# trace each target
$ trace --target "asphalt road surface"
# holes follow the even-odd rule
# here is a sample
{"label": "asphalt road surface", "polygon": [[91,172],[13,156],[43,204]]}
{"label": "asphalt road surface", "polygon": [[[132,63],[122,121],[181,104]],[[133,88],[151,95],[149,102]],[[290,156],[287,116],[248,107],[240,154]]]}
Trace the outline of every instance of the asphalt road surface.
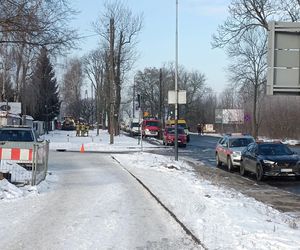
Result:
{"label": "asphalt road surface", "polygon": [[[215,159],[215,147],[217,142],[219,138],[217,137],[208,136],[192,135],[190,144],[187,148],[188,152],[183,152],[182,150],[182,155],[186,155],[194,159],[204,162],[206,166],[214,167],[216,166]],[[269,178],[264,182],[275,187],[300,195],[300,181],[296,181],[293,177],[289,178],[280,177],[278,178]],[[300,147],[289,147],[296,153],[300,154]],[[254,180],[254,175],[248,175],[248,178]],[[226,171],[226,167],[223,167],[224,171]],[[232,174],[238,174],[237,172]]]}
{"label": "asphalt road surface", "polygon": [[[191,135],[191,139],[186,148],[179,148],[179,158],[190,159],[192,164],[194,165],[195,172],[201,176],[217,184],[221,184],[229,188],[233,188],[246,195],[268,204],[281,211],[288,212],[292,212],[300,215],[300,181],[296,181],[293,177],[289,178],[269,178],[263,182],[257,183],[254,176],[249,174],[245,177],[241,176],[238,171],[231,173],[228,172],[225,165],[219,168],[216,167],[215,156],[215,147],[219,137],[208,136],[204,135],[198,135]],[[158,153],[168,155],[174,155],[174,148],[169,146],[170,149],[162,150]],[[300,154],[300,147],[291,147],[292,150]],[[204,162],[204,166],[200,164]]]}

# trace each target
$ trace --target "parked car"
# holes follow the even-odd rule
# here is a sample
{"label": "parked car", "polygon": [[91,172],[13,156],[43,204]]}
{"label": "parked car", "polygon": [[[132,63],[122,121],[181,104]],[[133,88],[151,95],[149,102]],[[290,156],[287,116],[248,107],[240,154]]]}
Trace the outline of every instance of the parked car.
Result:
{"label": "parked car", "polygon": [[220,167],[223,162],[228,167],[228,171],[232,171],[234,167],[235,168],[236,168],[240,166],[241,157],[241,153],[248,145],[249,144],[255,141],[253,137],[248,135],[224,135],[218,142],[216,146],[215,154],[216,158],[216,165]]}
{"label": "parked car", "polygon": [[[173,127],[166,127],[163,134],[163,145],[174,145],[175,141],[175,128]],[[183,128],[178,128],[178,146],[186,147],[187,141],[187,136]]]}
{"label": "parked car", "polygon": [[0,127],[0,141],[20,142],[36,142],[39,140],[37,135],[35,131],[34,131],[32,127],[25,126],[19,125],[21,126],[4,126]]}
{"label": "parked car", "polygon": [[[187,136],[187,142],[191,141],[190,140],[190,136],[189,127],[188,128],[186,121],[184,119],[181,119],[177,120],[178,127],[182,127],[184,130]],[[167,120],[166,123],[166,127],[175,127],[175,120],[173,119],[169,120]]]}
{"label": "parked car", "polygon": [[0,126],[0,140],[1,160],[13,160],[14,162],[27,169],[30,170],[32,169],[33,159],[33,153],[34,145],[40,145],[42,149],[38,152],[42,152],[43,157],[48,154],[48,150],[46,146],[46,142],[39,138],[36,132],[32,127],[24,126],[21,125],[17,126],[10,125],[12,126]]}
{"label": "parked car", "polygon": [[270,176],[295,176],[298,180],[300,176],[300,156],[293,152],[289,147],[285,145],[280,143],[269,142],[267,143],[252,143],[248,145],[246,149],[242,153],[242,159],[240,169],[240,174],[244,175],[246,171],[253,172],[256,176],[257,181],[262,181],[265,177]]}

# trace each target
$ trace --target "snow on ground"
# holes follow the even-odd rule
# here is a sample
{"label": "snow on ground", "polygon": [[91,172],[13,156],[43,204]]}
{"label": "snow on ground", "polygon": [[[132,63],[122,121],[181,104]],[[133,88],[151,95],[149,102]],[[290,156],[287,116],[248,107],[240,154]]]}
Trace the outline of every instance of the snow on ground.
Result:
{"label": "snow on ground", "polygon": [[[300,232],[299,228],[300,222],[296,215],[282,213],[251,198],[245,196],[234,190],[224,188],[216,183],[212,183],[194,174],[192,167],[183,161],[175,162],[173,158],[142,152],[141,145],[138,145],[137,140],[123,135],[115,137],[114,144],[109,145],[109,135],[103,130],[97,137],[94,130],[89,137],[76,137],[74,131],[55,131],[44,137],[50,141],[50,150],[62,149],[80,151],[83,144],[86,151],[112,151],[113,157],[119,161],[123,167],[132,173],[144,183],[177,217],[181,221],[197,236],[208,249],[300,249]],[[16,202],[22,202],[22,196],[38,195],[54,188],[50,180],[58,176],[48,175],[46,180],[36,187],[26,187],[18,188],[5,180],[0,180],[0,202],[8,202],[13,199],[17,199]],[[143,150],[152,149],[156,146],[143,142]],[[126,154],[119,154],[115,152],[130,151],[130,150],[139,151]]]}
{"label": "snow on ground", "polygon": [[11,181],[14,182],[21,182],[26,183],[24,182],[30,183],[32,176],[31,172],[22,167],[14,162],[9,160],[1,160],[0,165],[0,172],[5,173],[11,173]]}
{"label": "snow on ground", "polygon": [[288,215],[283,214],[251,198],[245,196],[233,190],[229,190],[195,176],[190,167],[183,162],[176,162],[166,157],[144,153],[136,153],[130,156],[118,154],[114,156],[122,165],[137,177],[188,227],[204,244],[209,249],[299,249],[300,243],[300,239],[299,220]]}
{"label": "snow on ground", "polygon": [[96,131],[90,131],[89,136],[83,137],[76,137],[75,131],[54,131],[49,134],[42,137],[50,141],[50,150],[61,150],[76,151],[80,151],[83,145],[85,151],[111,152],[112,151],[116,152],[117,151],[135,151],[150,148],[154,149],[158,147],[143,141],[140,145],[137,140],[133,138],[121,134],[118,136],[114,136],[114,144],[110,144],[110,138],[106,131],[100,130],[99,132],[99,136],[96,135]]}

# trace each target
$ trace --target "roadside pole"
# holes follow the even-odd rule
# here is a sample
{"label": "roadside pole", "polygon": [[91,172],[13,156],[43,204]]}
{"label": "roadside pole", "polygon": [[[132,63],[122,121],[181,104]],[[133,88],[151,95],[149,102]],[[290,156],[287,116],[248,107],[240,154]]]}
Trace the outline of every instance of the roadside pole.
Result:
{"label": "roadside pole", "polygon": [[176,30],[175,41],[176,39],[175,46],[176,51],[175,55],[176,59],[175,68],[175,161],[178,161],[178,0],[176,0]]}
{"label": "roadside pole", "polygon": [[114,125],[115,127],[114,119],[115,121],[114,113],[115,97],[114,74],[114,70],[113,66],[114,62],[114,31],[115,33],[114,26],[114,20],[112,17],[110,20],[110,42],[109,67],[109,71],[110,91],[110,126],[109,130],[110,134],[110,144],[114,144],[114,136],[115,130]]}
{"label": "roadside pole", "polygon": [[142,99],[141,101],[141,96],[142,95],[138,94],[138,98],[139,112],[139,120],[140,128],[139,126],[140,130],[140,140],[141,148],[141,152],[143,152],[143,136],[142,132],[143,133],[142,129],[143,119],[142,112],[141,103]]}

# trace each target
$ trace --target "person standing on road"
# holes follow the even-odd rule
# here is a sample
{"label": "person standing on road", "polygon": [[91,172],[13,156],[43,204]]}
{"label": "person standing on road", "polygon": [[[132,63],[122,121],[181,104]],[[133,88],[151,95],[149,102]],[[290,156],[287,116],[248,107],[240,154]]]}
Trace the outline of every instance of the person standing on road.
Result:
{"label": "person standing on road", "polygon": [[198,136],[200,134],[201,136],[201,131],[202,133],[201,128],[201,124],[197,124],[197,128]]}
{"label": "person standing on road", "polygon": [[79,121],[76,125],[76,136],[80,136],[80,126]]}
{"label": "person standing on road", "polygon": [[89,136],[89,125],[90,124],[86,123],[85,128],[86,135]]}
{"label": "person standing on road", "polygon": [[81,136],[84,136],[85,134],[85,127],[84,123],[81,123],[80,128],[80,132]]}

